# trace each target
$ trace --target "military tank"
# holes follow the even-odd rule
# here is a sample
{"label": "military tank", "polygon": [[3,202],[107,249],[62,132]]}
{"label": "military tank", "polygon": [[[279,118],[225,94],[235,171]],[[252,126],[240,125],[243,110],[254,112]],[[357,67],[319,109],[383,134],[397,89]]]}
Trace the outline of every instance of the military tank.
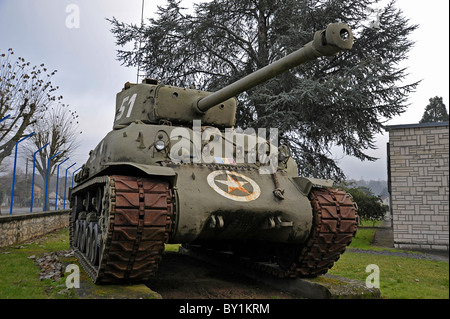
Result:
{"label": "military tank", "polygon": [[139,84],[126,83],[116,98],[116,112],[113,128],[90,154],[89,158],[75,178],[77,185],[71,190],[70,245],[81,264],[95,283],[120,283],[143,282],[155,275],[167,243],[179,243],[190,248],[232,252],[232,256],[279,277],[312,277],[326,273],[345,250],[355,234],[357,225],[357,208],[350,195],[333,187],[333,181],[301,177],[286,145],[279,145],[275,136],[268,137],[253,131],[241,131],[234,129],[237,104],[235,96],[285,71],[305,62],[351,49],[353,42],[352,32],[344,23],[332,23],[324,30],[315,32],[313,40],[300,49],[214,93],[166,85],[152,79],[145,79]]}

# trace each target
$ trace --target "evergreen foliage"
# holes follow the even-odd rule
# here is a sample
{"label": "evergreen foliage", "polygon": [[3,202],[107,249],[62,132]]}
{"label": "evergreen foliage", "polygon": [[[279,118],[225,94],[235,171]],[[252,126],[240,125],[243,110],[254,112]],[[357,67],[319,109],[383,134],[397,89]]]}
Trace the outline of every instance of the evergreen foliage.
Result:
{"label": "evergreen foliage", "polygon": [[166,6],[158,8],[157,17],[148,21],[144,26],[123,23],[114,18],[109,19],[118,47],[118,58],[125,66],[140,67],[147,77],[155,78],[168,84],[214,91],[283,57],[311,41],[315,31],[323,29],[331,22],[346,22],[353,31],[355,40],[353,50],[304,64],[240,95],[236,126],[245,129],[249,127],[278,128],[280,139],[289,144],[302,176],[339,179],[345,178],[330,150],[336,146],[341,147],[345,155],[354,156],[361,160],[376,160],[365,152],[369,149],[374,149],[374,136],[381,131],[383,122],[406,111],[408,94],[416,89],[418,82],[405,84],[406,70],[398,66],[405,59],[413,43],[408,37],[418,27],[409,23],[393,0],[378,11],[375,24],[371,20],[372,8],[377,6],[377,0],[326,1],[322,0],[217,0],[196,4],[194,13],[189,15],[178,0],[168,0]]}
{"label": "evergreen foliage", "polygon": [[437,96],[429,99],[429,104],[426,106],[425,111],[421,120],[420,119],[420,123],[440,122],[444,122],[449,121],[449,115],[446,108],[444,103],[443,102],[443,98]]}

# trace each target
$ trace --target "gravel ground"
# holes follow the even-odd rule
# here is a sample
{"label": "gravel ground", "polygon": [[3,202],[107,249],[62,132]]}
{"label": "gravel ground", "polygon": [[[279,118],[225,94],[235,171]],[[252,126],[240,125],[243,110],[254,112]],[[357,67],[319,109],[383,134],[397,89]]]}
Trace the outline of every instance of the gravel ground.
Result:
{"label": "gravel ground", "polygon": [[412,258],[417,259],[449,262],[449,256],[448,252],[433,252],[432,254],[427,252],[404,251],[402,250],[395,251],[389,250],[366,250],[357,248],[353,248],[349,247],[347,251],[355,253],[372,254],[377,255],[394,256]]}

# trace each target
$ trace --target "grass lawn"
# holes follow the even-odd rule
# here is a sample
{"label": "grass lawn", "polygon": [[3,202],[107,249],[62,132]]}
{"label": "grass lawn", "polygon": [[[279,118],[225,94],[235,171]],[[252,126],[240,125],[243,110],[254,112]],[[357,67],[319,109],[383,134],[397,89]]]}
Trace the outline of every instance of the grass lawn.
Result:
{"label": "grass lawn", "polygon": [[[360,280],[364,282],[371,272],[366,272],[366,267],[373,264],[378,266],[379,270],[379,281],[382,298],[395,299],[449,299],[449,263],[441,261],[432,261],[402,257],[367,254],[351,252],[351,247],[369,250],[382,250],[382,248],[374,247],[370,246],[370,242],[376,229],[359,229],[355,238],[350,247],[335,264],[329,273],[349,278]],[[389,249],[389,251],[399,251],[395,249]]]}
{"label": "grass lawn", "polygon": [[0,248],[0,299],[54,299],[70,298],[70,294],[58,294],[58,291],[65,289],[65,278],[63,277],[59,282],[55,282],[49,279],[39,280],[40,268],[30,257],[33,256],[39,257],[45,253],[69,249],[68,228],[63,230],[49,234],[37,240],[30,244],[26,243],[4,248]]}
{"label": "grass lawn", "polygon": [[[422,260],[402,257],[357,253],[351,251],[351,247],[368,250],[378,250],[382,249],[370,245],[375,229],[359,229],[356,237],[348,249],[335,264],[329,273],[344,277],[356,279],[365,282],[367,277],[370,273],[365,271],[367,266],[374,264],[379,267],[380,275],[380,289],[382,298],[391,299],[449,299],[449,262]],[[48,235],[29,244],[22,244],[10,247],[0,248],[0,299],[53,299],[74,298],[73,294],[57,294],[65,288],[65,276],[58,282],[47,280],[39,280],[40,269],[30,257],[34,255],[38,257],[46,253],[69,249],[68,229],[64,229]],[[166,251],[177,251],[180,245],[166,245]],[[393,248],[389,251],[398,251]]]}
{"label": "grass lawn", "polygon": [[[357,233],[357,234],[353,239],[351,244],[350,247],[364,249],[372,249],[376,248],[370,245],[371,242],[374,235],[376,229],[373,226],[373,222],[369,221],[363,221],[363,223],[359,226],[371,227],[373,228],[358,228]],[[378,221],[375,226],[375,227],[379,225]]]}

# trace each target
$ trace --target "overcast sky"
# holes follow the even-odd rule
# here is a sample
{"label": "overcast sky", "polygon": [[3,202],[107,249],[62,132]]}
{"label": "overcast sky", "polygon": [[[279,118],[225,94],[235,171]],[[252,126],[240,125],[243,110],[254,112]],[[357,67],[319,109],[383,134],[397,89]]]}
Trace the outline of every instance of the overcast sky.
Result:
{"label": "overcast sky", "polygon": [[[8,48],[13,48],[17,56],[21,56],[35,65],[43,63],[50,69],[59,70],[52,82],[60,87],[59,91],[70,108],[77,111],[79,117],[82,145],[71,159],[66,162],[67,166],[77,162],[73,169],[79,168],[87,159],[88,154],[112,128],[116,95],[127,81],[136,82],[136,69],[123,67],[116,59],[115,39],[110,31],[110,25],[105,19],[115,16],[119,21],[140,23],[142,0],[134,0],[123,1],[115,0],[0,0],[0,51],[5,53]],[[419,123],[430,97],[441,96],[448,110],[449,101],[449,0],[397,0],[397,4],[411,23],[420,25],[410,38],[417,43],[409,55],[409,60],[405,62],[410,74],[407,83],[422,80],[416,92],[410,95],[411,104],[406,113],[389,121],[388,125]],[[335,154],[348,177],[356,179],[387,179],[386,156],[386,144],[388,140],[388,133],[377,137],[378,150],[368,153],[381,159],[373,163],[361,162],[356,159]],[[157,5],[165,5],[165,0],[146,0],[144,17],[149,18],[154,14]],[[183,0],[183,4],[188,7],[195,1]],[[79,9],[79,20],[70,19],[76,15]]]}

